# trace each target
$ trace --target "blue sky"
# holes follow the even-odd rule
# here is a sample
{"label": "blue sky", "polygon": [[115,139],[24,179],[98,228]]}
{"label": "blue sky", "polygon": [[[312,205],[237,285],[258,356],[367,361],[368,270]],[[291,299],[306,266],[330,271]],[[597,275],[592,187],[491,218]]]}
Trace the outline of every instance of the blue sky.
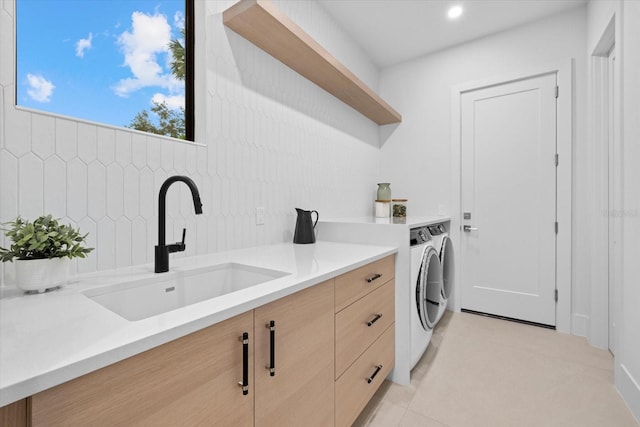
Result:
{"label": "blue sky", "polygon": [[128,125],[139,111],[150,108],[152,99],[166,103],[171,107],[184,106],[184,85],[171,75],[167,45],[171,39],[181,38],[180,29],[184,24],[184,0],[17,0],[17,103],[22,106],[119,126]]}

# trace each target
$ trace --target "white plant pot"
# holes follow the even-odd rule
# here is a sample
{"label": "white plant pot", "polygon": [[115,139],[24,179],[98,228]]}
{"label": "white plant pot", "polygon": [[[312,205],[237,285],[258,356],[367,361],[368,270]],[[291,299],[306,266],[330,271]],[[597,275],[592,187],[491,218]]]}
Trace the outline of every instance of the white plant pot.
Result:
{"label": "white plant pot", "polygon": [[70,259],[66,257],[60,258],[41,259],[25,260],[15,260],[16,286],[22,290],[31,292],[36,291],[40,293],[48,289],[63,285],[67,283],[69,275],[69,271]]}

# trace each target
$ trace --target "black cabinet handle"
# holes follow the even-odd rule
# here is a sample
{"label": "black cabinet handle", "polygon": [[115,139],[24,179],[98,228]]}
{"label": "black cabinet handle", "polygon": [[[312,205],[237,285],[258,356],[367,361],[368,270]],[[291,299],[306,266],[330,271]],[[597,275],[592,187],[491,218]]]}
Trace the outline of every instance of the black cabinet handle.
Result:
{"label": "black cabinet handle", "polygon": [[243,395],[248,395],[249,391],[249,334],[245,331],[240,338],[243,346],[243,379],[239,384],[242,389]]}
{"label": "black cabinet handle", "polygon": [[377,365],[375,370],[370,377],[369,377],[365,380],[370,384],[374,379],[382,368],[384,366],[380,365]]}
{"label": "black cabinet handle", "polygon": [[379,274],[377,273],[367,278],[366,279],[367,282],[370,283],[382,277],[382,274]]}
{"label": "black cabinet handle", "polygon": [[266,328],[270,330],[270,365],[266,366],[270,373],[270,376],[275,376],[275,321],[271,320],[267,325],[266,323]]}
{"label": "black cabinet handle", "polygon": [[367,326],[370,327],[378,321],[382,316],[382,315],[383,314],[379,313],[375,315],[374,318],[367,322]]}

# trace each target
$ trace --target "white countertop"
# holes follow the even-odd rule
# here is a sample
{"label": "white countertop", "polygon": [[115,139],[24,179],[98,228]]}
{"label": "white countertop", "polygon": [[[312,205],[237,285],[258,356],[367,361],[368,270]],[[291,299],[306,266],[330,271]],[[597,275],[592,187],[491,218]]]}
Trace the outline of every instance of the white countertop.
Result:
{"label": "white countertop", "polygon": [[366,216],[364,217],[352,217],[338,218],[320,219],[318,223],[333,223],[356,224],[370,224],[394,226],[402,226],[411,228],[430,225],[450,221],[450,216],[408,216],[404,218],[396,218],[392,217],[384,218],[378,218],[371,216]]}
{"label": "white countertop", "polygon": [[162,279],[171,279],[172,274],[196,268],[233,262],[292,273],[284,277],[165,313],[138,321],[128,321],[98,304],[81,293],[89,289],[135,280],[160,277],[154,273],[152,264],[84,275],[62,289],[35,295],[25,295],[5,288],[0,303],[0,407],[129,357],[334,277],[348,271],[397,252],[395,247],[325,242],[321,241],[310,245],[296,245],[289,243],[243,249],[189,258],[170,259],[170,272],[161,274]]}

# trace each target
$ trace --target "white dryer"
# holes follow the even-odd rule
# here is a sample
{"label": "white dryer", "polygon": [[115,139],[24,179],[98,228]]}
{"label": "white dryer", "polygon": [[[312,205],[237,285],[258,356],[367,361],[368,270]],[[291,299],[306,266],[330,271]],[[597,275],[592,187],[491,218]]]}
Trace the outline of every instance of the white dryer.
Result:
{"label": "white dryer", "polygon": [[442,285],[439,310],[436,322],[439,322],[445,311],[454,286],[454,254],[452,241],[446,228],[444,222],[427,226],[427,230],[433,239],[434,245],[438,253],[442,271]]}
{"label": "white dryer", "polygon": [[411,273],[410,278],[412,300],[411,309],[411,320],[410,324],[411,334],[410,369],[414,367],[427,349],[440,311],[442,290],[442,271],[438,251],[434,245],[434,241],[428,232],[426,227],[419,227],[410,230]]}

